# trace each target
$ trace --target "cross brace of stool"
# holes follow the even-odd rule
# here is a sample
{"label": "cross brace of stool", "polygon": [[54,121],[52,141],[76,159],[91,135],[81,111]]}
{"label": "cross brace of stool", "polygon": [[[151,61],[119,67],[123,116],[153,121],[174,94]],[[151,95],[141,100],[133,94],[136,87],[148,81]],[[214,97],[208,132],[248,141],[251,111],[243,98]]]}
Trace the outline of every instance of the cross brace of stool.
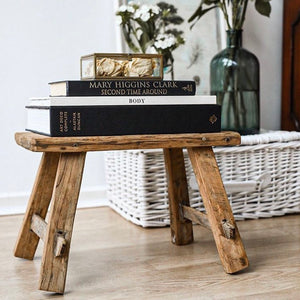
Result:
{"label": "cross brace of stool", "polygon": [[[222,181],[214,154],[211,146],[238,145],[241,137],[235,132],[227,132],[204,134],[141,135],[58,138],[44,136],[27,132],[22,132],[15,135],[16,142],[22,147],[35,152],[44,152],[40,164],[14,252],[15,256],[32,260],[40,238],[44,243],[39,288],[43,290],[64,293],[68,262],[73,226],[84,166],[86,152],[91,151],[121,150],[130,149],[148,149],[163,148],[168,180],[171,237],[174,244],[183,245],[193,242],[193,233],[192,222],[202,225],[212,231],[217,248],[225,272],[230,274],[240,271],[248,266],[248,260]],[[189,206],[189,201],[187,183],[182,148],[187,148],[206,211],[206,215]],[[52,201],[48,224],[45,220],[50,202]]]}

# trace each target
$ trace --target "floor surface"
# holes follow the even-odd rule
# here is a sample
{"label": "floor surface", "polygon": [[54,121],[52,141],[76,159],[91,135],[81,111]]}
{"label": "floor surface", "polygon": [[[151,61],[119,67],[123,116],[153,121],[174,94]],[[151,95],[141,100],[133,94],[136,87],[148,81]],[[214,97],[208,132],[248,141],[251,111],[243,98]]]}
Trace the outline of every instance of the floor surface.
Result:
{"label": "floor surface", "polygon": [[250,262],[250,267],[235,275],[228,275],[223,272],[211,232],[199,226],[194,226],[195,243],[185,246],[175,246],[171,244],[169,228],[142,228],[125,220],[108,207],[78,210],[76,215],[67,277],[65,295],[59,295],[38,290],[38,284],[43,242],[40,243],[34,261],[28,261],[14,257],[13,250],[23,216],[0,216],[0,299],[32,300],[41,299],[162,299],[300,299],[300,215],[237,222]]}

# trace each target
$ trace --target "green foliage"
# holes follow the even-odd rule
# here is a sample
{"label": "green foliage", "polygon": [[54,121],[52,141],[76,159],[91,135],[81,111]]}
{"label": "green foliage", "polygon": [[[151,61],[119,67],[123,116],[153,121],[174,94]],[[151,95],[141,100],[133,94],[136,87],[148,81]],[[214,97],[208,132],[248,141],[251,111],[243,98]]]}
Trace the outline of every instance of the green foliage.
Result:
{"label": "green foliage", "polygon": [[[195,20],[197,21],[205,14],[209,11],[213,9],[218,7],[218,5],[214,5],[207,8],[203,8],[203,7],[202,3],[197,9],[193,15],[188,19],[188,22],[190,22],[194,21],[195,18],[198,18]],[[191,29],[195,24],[196,22],[195,23],[191,25]],[[205,0],[208,1],[210,0]]]}
{"label": "green foliage", "polygon": [[272,0],[255,0],[255,7],[258,12],[263,15],[269,17],[271,12],[271,6],[270,1]]}
{"label": "green foliage", "polygon": [[[228,29],[241,29],[244,23],[246,11],[247,10],[248,0],[201,0],[200,4],[194,13],[189,19],[188,22],[195,22],[191,25],[191,29],[199,19],[208,12],[213,9],[218,8],[222,10]],[[271,12],[271,3],[270,5],[271,0],[251,0],[251,2],[254,2],[254,5],[257,12],[265,16],[269,17]],[[231,10],[232,14],[231,20],[230,21],[228,11]]]}
{"label": "green foliage", "polygon": [[181,45],[184,44],[183,31],[178,30],[176,27],[183,23],[184,19],[177,14],[177,8],[173,5],[164,2],[160,2],[155,5],[141,5],[130,1],[129,5],[124,5],[120,6],[116,14],[121,19],[120,24],[124,38],[130,49],[134,52],[140,52],[144,53],[149,52],[155,52],[163,54],[164,60],[164,67],[171,66],[171,70],[172,72],[174,59],[172,52]]}

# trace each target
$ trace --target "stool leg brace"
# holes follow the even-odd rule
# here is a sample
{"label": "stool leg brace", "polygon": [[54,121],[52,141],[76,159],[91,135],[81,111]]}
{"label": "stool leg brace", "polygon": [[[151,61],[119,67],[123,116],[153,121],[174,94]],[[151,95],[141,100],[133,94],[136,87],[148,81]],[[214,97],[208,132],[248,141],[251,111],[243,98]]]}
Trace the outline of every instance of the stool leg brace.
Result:
{"label": "stool leg brace", "polygon": [[[18,257],[33,260],[40,237],[45,243],[42,260],[40,279],[40,289],[60,293],[64,293],[70,246],[75,215],[82,177],[86,152],[62,153],[44,152],[42,158],[24,219],[16,245],[14,255]],[[172,242],[177,245],[184,245],[193,242],[193,234],[192,221],[212,230],[221,261],[226,273],[234,273],[248,267],[248,260],[231,209],[222,181],[214,154],[211,147],[198,147],[196,148],[187,148],[207,214],[202,213],[190,207],[188,193],[183,153],[181,148],[170,148],[164,149],[164,154],[167,171]],[[44,221],[52,197],[52,204],[48,224]]]}
{"label": "stool leg brace", "polygon": [[[40,281],[39,285],[41,290],[51,291],[59,293],[64,293],[69,253],[74,220],[81,183],[86,153],[44,153],[42,158],[21,230],[15,249],[15,256],[28,259],[33,259],[40,237],[44,242],[44,248],[41,267]],[[52,195],[52,205],[48,224],[46,223],[45,218],[51,198]]]}
{"label": "stool leg brace", "polygon": [[171,235],[173,243],[180,245],[184,245],[193,242],[192,221],[211,229],[213,234],[222,264],[226,273],[234,273],[240,271],[248,266],[248,259],[236,224],[233,215],[222,181],[212,147],[200,147],[196,148],[188,148],[188,152],[207,214],[202,213],[190,207],[189,202],[187,184],[182,149],[178,148],[168,149],[164,149],[164,153],[168,180]]}

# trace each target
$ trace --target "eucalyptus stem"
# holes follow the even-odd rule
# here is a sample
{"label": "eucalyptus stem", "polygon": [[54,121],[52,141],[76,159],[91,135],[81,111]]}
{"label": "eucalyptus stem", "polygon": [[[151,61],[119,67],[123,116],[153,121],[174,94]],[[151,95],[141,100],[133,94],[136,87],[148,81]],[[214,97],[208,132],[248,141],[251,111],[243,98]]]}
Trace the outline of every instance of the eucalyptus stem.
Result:
{"label": "eucalyptus stem", "polygon": [[237,29],[242,29],[245,19],[246,12],[248,3],[248,0],[245,0],[243,4],[242,14],[240,20],[239,24],[238,25]]}
{"label": "eucalyptus stem", "polygon": [[[228,29],[229,30],[233,30],[231,29],[237,30],[242,28],[245,18],[245,16],[249,0],[201,0],[200,4],[194,14],[189,18],[188,22],[196,21],[190,26],[193,27],[198,20],[205,14],[211,10],[217,7],[222,10]],[[269,17],[271,12],[271,3],[270,5],[271,0],[251,0],[254,4],[256,11],[262,15]],[[230,11],[233,13],[229,16],[228,11]]]}
{"label": "eucalyptus stem", "polygon": [[170,59],[169,57],[171,64],[171,79],[174,80],[174,58],[171,52],[170,53]]}
{"label": "eucalyptus stem", "polygon": [[229,22],[228,12],[227,11],[226,0],[222,0],[220,3],[220,7],[223,12],[225,20],[227,24],[228,29],[231,29],[231,26]]}
{"label": "eucalyptus stem", "polygon": [[247,127],[247,117],[246,119],[247,114],[247,110],[244,99],[243,91],[239,91],[240,95],[241,105],[240,113],[242,122],[242,126],[243,128]]}
{"label": "eucalyptus stem", "polygon": [[122,28],[123,34],[126,41],[129,47],[133,52],[138,52],[139,50],[137,46],[136,48],[136,46],[132,41],[128,33],[129,32],[131,32],[127,29],[126,28],[123,24]]}
{"label": "eucalyptus stem", "polygon": [[133,33],[133,35],[135,38],[143,54],[144,52],[145,54],[145,48],[143,44],[141,44],[137,36],[137,32],[134,28]]}
{"label": "eucalyptus stem", "polygon": [[236,29],[236,26],[237,16],[238,18],[237,13],[238,9],[237,8],[238,4],[238,0],[234,0],[232,3],[232,29]]}
{"label": "eucalyptus stem", "polygon": [[136,41],[139,47],[141,52],[144,53],[146,52],[145,45],[138,39],[137,32],[139,28],[141,30],[138,26],[138,28],[134,25],[134,22],[132,22],[131,26],[132,30],[132,34]]}

